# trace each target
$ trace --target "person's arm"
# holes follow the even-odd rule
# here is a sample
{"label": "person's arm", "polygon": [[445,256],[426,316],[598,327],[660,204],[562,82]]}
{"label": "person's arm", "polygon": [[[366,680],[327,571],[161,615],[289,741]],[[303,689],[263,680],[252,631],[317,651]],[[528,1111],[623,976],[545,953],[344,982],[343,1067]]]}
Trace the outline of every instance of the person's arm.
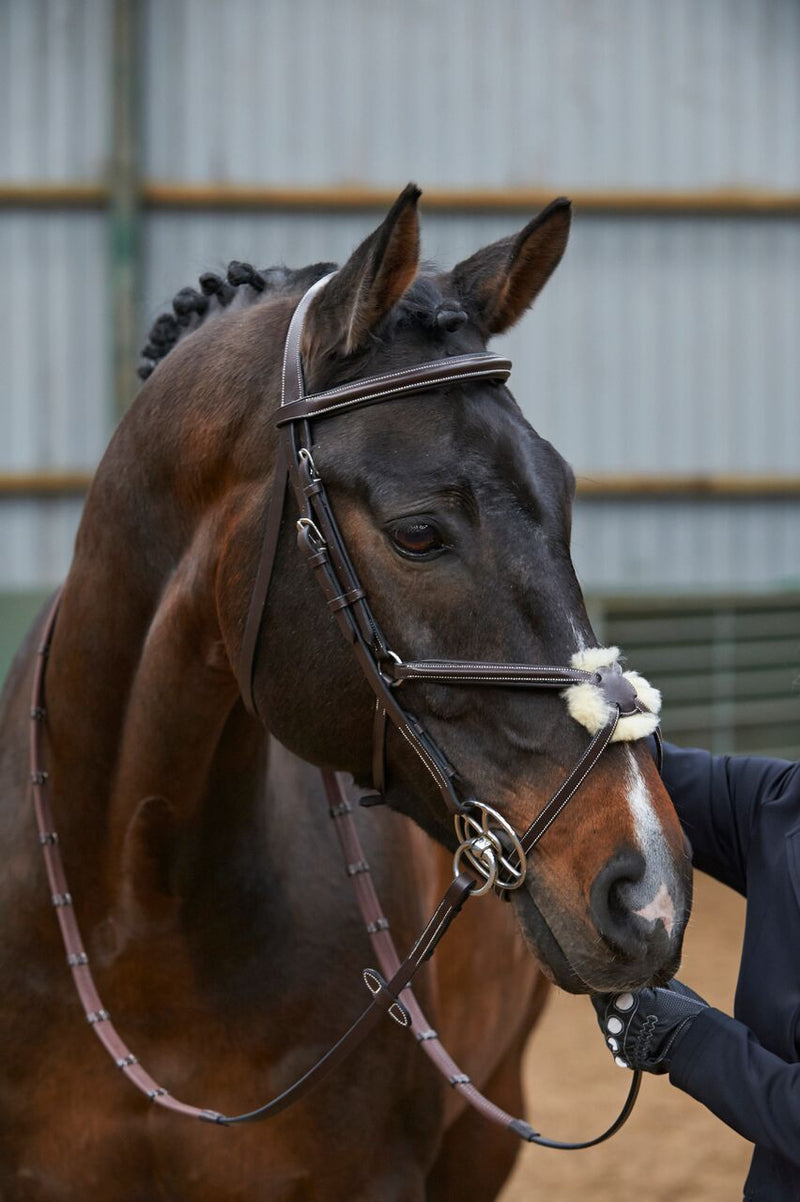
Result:
{"label": "person's arm", "polygon": [[695,1098],[746,1139],[785,1158],[800,1169],[800,1064],[787,1063],[761,1046],[751,1031],[741,1023],[713,1008],[708,1008],[695,1018],[672,1054],[669,1076],[672,1083]]}
{"label": "person's arm", "polygon": [[664,751],[663,779],[692,848],[694,866],[746,896],[746,868],[750,842],[760,805],[781,791],[787,774],[798,770],[798,765],[785,761],[760,757],[730,756],[713,756],[706,751],[680,748],[666,743]]}

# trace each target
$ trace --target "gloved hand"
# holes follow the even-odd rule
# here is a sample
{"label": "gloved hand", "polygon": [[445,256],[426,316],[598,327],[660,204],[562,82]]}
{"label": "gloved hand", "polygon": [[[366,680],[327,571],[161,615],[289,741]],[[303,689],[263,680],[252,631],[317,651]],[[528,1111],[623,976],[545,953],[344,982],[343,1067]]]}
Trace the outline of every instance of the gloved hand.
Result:
{"label": "gloved hand", "polygon": [[698,1014],[707,1007],[707,1003],[690,989],[676,980],[672,980],[665,986],[607,995],[593,995],[591,999],[601,1028],[617,1065],[662,1074],[668,1071],[676,1046]]}

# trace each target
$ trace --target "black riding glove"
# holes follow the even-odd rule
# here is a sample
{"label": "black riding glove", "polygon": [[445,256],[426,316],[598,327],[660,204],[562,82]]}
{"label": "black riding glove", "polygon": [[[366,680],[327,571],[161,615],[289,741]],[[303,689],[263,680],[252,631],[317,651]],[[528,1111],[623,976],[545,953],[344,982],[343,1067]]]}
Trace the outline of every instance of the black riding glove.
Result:
{"label": "black riding glove", "polygon": [[707,1003],[690,989],[676,980],[672,980],[666,986],[608,995],[593,995],[591,999],[598,1016],[599,1024],[617,1065],[661,1074],[669,1071],[672,1056],[678,1043],[698,1014],[707,1007]]}

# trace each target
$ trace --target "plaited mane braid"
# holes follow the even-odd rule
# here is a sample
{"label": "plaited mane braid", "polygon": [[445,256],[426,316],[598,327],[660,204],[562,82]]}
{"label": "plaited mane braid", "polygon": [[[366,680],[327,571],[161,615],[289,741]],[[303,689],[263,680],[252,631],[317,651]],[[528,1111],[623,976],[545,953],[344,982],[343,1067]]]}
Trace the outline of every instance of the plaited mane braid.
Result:
{"label": "plaited mane braid", "polygon": [[199,277],[199,291],[191,286],[180,289],[173,298],[172,305],[173,313],[162,313],[154,323],[141,353],[142,361],[138,369],[139,378],[146,380],[158,364],[184,335],[196,329],[208,318],[216,315],[236,302],[237,307],[250,305],[268,296],[290,291],[302,291],[310,284],[335,269],[336,264],[320,263],[296,271],[281,266],[257,270],[250,263],[234,260],[229,263],[225,279],[213,272],[207,272]]}
{"label": "plaited mane braid", "polygon": [[[138,376],[144,381],[182,337],[196,329],[208,319],[231,307],[248,306],[266,298],[284,293],[303,292],[316,281],[337,268],[333,263],[320,263],[296,270],[280,266],[256,269],[250,263],[233,260],[229,263],[225,279],[213,272],[206,272],[199,277],[199,291],[190,286],[180,289],[173,298],[171,313],[163,313],[156,319],[141,353],[142,361],[138,369]],[[387,320],[387,334],[395,325],[411,322],[444,336],[457,330],[467,322],[468,316],[459,300],[443,296],[435,279],[419,275]],[[425,269],[434,270],[431,264],[424,264]]]}

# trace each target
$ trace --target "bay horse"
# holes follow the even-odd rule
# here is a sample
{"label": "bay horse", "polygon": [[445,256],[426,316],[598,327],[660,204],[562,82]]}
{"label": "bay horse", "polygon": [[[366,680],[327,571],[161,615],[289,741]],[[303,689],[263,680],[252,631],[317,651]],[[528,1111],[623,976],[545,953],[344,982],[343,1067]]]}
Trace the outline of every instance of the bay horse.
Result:
{"label": "bay horse", "polygon": [[[254,1106],[300,1077],[363,1008],[367,936],[342,872],[313,764],[353,776],[355,796],[372,783],[374,698],[295,544],[295,523],[284,516],[247,685],[237,675],[277,457],[276,418],[286,334],[300,298],[332,265],[259,272],[240,264],[176,298],[176,317],[157,323],[146,353],[148,380],[111,440],[88,496],[47,659],[45,751],[48,788],[75,912],[104,1004],[140,1061],[176,1096],[229,1113]],[[263,1125],[220,1129],[162,1112],[137,1093],[93,1039],[66,968],[32,815],[27,743],[31,690],[45,618],[39,617],[17,657],[2,696],[0,755],[0,971],[0,1194],[5,1202],[338,1201],[486,1202],[502,1188],[519,1146],[504,1130],[484,1125],[390,1021],[300,1103]],[[391,647],[408,657],[567,665],[595,643],[569,554],[573,473],[553,447],[531,429],[501,379],[470,378],[311,422],[313,456],[360,580]],[[417,979],[416,991],[448,1048],[501,1107],[523,1111],[519,1061],[550,980],[573,993],[630,988],[675,972],[689,906],[690,882],[682,835],[645,740],[613,743],[531,855],[520,889],[472,903]],[[478,353],[523,315],[562,258],[571,221],[568,201],[555,202],[516,235],[487,246],[447,273],[419,270],[418,188],[408,185],[383,221],[308,304],[300,349],[309,393]],[[526,829],[586,747],[586,731],[556,693],[411,679],[402,686],[418,722],[455,768],[464,796],[488,799],[514,830]],[[409,946],[453,876],[452,821],[424,763],[390,723],[386,735],[383,804],[355,814],[366,854],[400,946]]]}

